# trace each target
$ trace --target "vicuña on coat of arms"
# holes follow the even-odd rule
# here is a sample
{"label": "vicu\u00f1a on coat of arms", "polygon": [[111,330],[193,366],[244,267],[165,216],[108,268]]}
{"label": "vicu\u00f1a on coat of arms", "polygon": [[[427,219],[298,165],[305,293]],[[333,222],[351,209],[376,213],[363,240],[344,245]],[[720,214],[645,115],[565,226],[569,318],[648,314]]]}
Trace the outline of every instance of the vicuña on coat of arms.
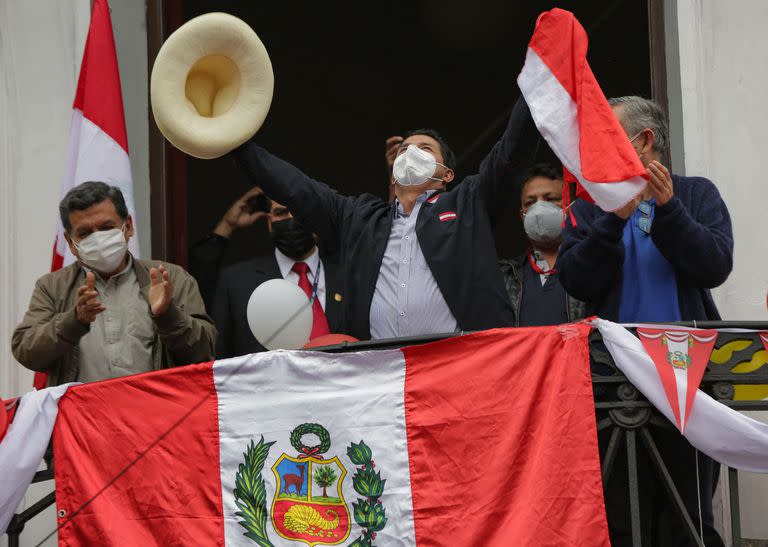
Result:
{"label": "vicu\u00f1a on coat of arms", "polygon": [[[348,459],[357,467],[353,479],[353,487],[362,497],[352,504],[351,514],[343,494],[343,482],[349,472],[338,456],[325,457],[331,446],[330,434],[321,424],[307,423],[298,426],[291,432],[290,443],[299,453],[295,456],[282,453],[271,467],[275,480],[276,488],[268,512],[266,487],[261,472],[273,442],[266,443],[263,438],[256,444],[252,441],[244,453],[245,461],[239,465],[234,493],[241,525],[246,529],[245,535],[263,547],[273,547],[267,528],[267,519],[280,537],[309,545],[339,545],[350,536],[353,516],[356,524],[362,528],[360,535],[348,547],[372,547],[377,532],[383,529],[387,521],[384,508],[380,500],[386,481],[375,468],[370,448],[362,441],[350,444],[347,450]],[[317,446],[306,446],[301,439],[308,434],[315,434],[321,440]]]}

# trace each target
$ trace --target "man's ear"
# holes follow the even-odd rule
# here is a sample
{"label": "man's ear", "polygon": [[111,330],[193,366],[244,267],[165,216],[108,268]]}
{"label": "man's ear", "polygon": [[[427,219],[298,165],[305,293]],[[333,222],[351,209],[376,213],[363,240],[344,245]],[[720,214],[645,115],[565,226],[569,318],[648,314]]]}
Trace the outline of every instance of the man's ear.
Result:
{"label": "man's ear", "polygon": [[454,180],[455,174],[456,173],[452,170],[454,169],[446,168],[444,173],[443,176],[443,181],[446,185],[450,183]]}
{"label": "man's ear", "polygon": [[127,240],[134,235],[134,231],[133,222],[131,215],[128,215],[125,221],[125,232],[126,240]]}
{"label": "man's ear", "polygon": [[64,232],[64,236],[66,241],[67,241],[69,248],[72,254],[79,259],[79,255],[77,250],[72,241],[70,236],[68,232]]}
{"label": "man's ear", "polygon": [[645,143],[642,150],[643,153],[648,153],[652,152],[655,141],[655,135],[652,129],[647,129],[644,134],[645,138]]}

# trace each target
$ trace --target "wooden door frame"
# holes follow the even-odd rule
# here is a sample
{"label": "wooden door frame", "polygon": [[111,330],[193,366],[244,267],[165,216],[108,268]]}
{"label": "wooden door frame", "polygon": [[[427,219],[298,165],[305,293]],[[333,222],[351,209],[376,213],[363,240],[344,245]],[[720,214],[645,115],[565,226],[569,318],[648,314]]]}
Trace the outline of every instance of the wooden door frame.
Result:
{"label": "wooden door frame", "polygon": [[[165,139],[158,128],[150,111],[149,113],[149,151],[150,205],[152,257],[168,261],[187,267],[188,260],[187,199],[187,186],[186,159],[183,153],[171,146]],[[183,0],[147,0],[146,16],[148,48],[148,67],[150,79],[155,59],[166,38],[183,23]]]}
{"label": "wooden door frame", "polygon": [[[149,114],[149,156],[152,257],[173,262],[186,267],[188,260],[187,199],[187,165],[185,155],[169,145],[160,132],[151,114]],[[667,77],[665,43],[665,33],[664,0],[647,0],[648,25],[651,89],[652,98],[668,113]],[[147,12],[148,67],[150,72],[161,45],[170,34],[183,23],[183,0],[147,0]],[[670,161],[667,157],[662,159],[668,166]]]}

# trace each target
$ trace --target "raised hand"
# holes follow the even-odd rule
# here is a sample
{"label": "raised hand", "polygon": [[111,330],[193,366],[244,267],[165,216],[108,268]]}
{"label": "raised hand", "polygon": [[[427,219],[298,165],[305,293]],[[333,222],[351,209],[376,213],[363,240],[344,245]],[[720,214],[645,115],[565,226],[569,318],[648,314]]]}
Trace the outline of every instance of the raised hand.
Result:
{"label": "raised hand", "polygon": [[673,183],[668,169],[659,162],[653,159],[648,166],[648,172],[650,176],[649,186],[651,191],[651,195],[655,198],[656,205],[663,206],[673,197]]}
{"label": "raised hand", "polygon": [[98,292],[95,286],[95,277],[94,273],[90,271],[86,273],[86,284],[79,287],[77,292],[76,311],[77,319],[86,326],[93,322],[98,314],[104,311],[107,308],[102,304],[98,298]]}
{"label": "raised hand", "polygon": [[151,286],[149,292],[149,300],[152,316],[159,316],[165,313],[172,302],[173,288],[168,271],[161,263],[158,268],[150,268]]}
{"label": "raised hand", "polygon": [[385,159],[389,174],[391,175],[393,165],[398,153],[400,146],[404,139],[400,136],[393,136],[386,139],[385,152]]}
{"label": "raised hand", "polygon": [[235,230],[249,226],[258,220],[267,216],[267,212],[253,209],[248,201],[263,193],[260,187],[255,186],[239,198],[226,212],[214,230],[215,233],[223,237],[230,237]]}

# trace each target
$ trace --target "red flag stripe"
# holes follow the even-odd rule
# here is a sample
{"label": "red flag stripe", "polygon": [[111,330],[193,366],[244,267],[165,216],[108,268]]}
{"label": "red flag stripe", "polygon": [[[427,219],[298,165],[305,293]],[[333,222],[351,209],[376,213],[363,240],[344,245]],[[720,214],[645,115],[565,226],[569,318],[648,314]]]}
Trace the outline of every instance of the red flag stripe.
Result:
{"label": "red flag stripe", "polygon": [[98,126],[128,153],[128,146],[118,64],[111,22],[107,0],[94,0],[89,30],[85,46],[73,108],[81,110],[84,116]]}
{"label": "red flag stripe", "polygon": [[417,545],[575,545],[608,546],[587,342],[589,327],[583,324],[557,328],[533,328],[488,331],[421,346],[404,348],[406,363],[405,397],[406,423]]}

